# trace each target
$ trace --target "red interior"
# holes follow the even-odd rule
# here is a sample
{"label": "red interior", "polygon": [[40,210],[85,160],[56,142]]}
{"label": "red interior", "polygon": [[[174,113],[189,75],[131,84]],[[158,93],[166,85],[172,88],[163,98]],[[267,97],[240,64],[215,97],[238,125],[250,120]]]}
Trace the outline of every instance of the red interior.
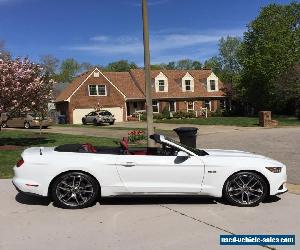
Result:
{"label": "red interior", "polygon": [[88,152],[92,153],[96,153],[97,152],[96,148],[92,145],[88,143],[84,143],[86,144],[82,144],[82,147]]}

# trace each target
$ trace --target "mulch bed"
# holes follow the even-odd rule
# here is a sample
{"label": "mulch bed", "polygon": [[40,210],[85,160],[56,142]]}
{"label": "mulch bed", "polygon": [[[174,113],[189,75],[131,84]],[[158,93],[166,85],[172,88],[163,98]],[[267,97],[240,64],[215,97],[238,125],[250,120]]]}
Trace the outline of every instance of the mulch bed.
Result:
{"label": "mulch bed", "polygon": [[12,151],[23,148],[21,146],[11,145],[3,145],[5,146],[0,146],[0,151],[3,150],[3,151],[6,150]]}

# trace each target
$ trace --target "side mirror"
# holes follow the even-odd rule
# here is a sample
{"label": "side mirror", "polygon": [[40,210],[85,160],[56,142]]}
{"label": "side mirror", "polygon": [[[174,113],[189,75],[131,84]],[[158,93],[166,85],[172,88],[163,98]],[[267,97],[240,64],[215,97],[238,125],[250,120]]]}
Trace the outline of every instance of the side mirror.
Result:
{"label": "side mirror", "polygon": [[189,154],[183,151],[179,151],[177,154],[178,157],[189,157]]}

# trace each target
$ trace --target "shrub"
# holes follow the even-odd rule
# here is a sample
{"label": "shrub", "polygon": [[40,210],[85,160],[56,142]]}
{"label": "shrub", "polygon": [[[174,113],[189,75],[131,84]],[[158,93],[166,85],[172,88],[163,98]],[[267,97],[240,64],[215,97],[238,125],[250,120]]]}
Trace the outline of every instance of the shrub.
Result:
{"label": "shrub", "polygon": [[163,112],[162,110],[162,114],[163,118],[168,119],[170,119],[170,113],[168,109],[168,107],[164,107]]}
{"label": "shrub", "polygon": [[128,132],[128,139],[130,142],[134,142],[146,139],[145,132],[141,130],[135,130]]}
{"label": "shrub", "polygon": [[194,118],[196,117],[195,112],[191,111],[192,112],[177,111],[179,112],[175,112],[173,115],[173,117],[179,119],[190,118]]}
{"label": "shrub", "polygon": [[153,119],[160,120],[164,118],[162,114],[160,113],[156,113],[154,114],[153,115]]}
{"label": "shrub", "polygon": [[221,109],[219,108],[217,108],[215,112],[212,112],[211,116],[215,117],[219,117],[223,116],[223,113]]}

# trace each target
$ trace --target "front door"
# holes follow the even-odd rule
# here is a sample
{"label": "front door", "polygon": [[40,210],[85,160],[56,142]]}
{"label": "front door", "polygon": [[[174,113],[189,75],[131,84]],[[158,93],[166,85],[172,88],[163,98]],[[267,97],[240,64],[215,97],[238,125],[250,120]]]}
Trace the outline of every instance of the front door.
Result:
{"label": "front door", "polygon": [[201,190],[202,182],[204,175],[204,165],[199,156],[191,156],[187,157],[183,156],[159,156],[137,155],[119,155],[116,160],[118,172],[128,191],[132,193],[176,193],[199,193]]}

